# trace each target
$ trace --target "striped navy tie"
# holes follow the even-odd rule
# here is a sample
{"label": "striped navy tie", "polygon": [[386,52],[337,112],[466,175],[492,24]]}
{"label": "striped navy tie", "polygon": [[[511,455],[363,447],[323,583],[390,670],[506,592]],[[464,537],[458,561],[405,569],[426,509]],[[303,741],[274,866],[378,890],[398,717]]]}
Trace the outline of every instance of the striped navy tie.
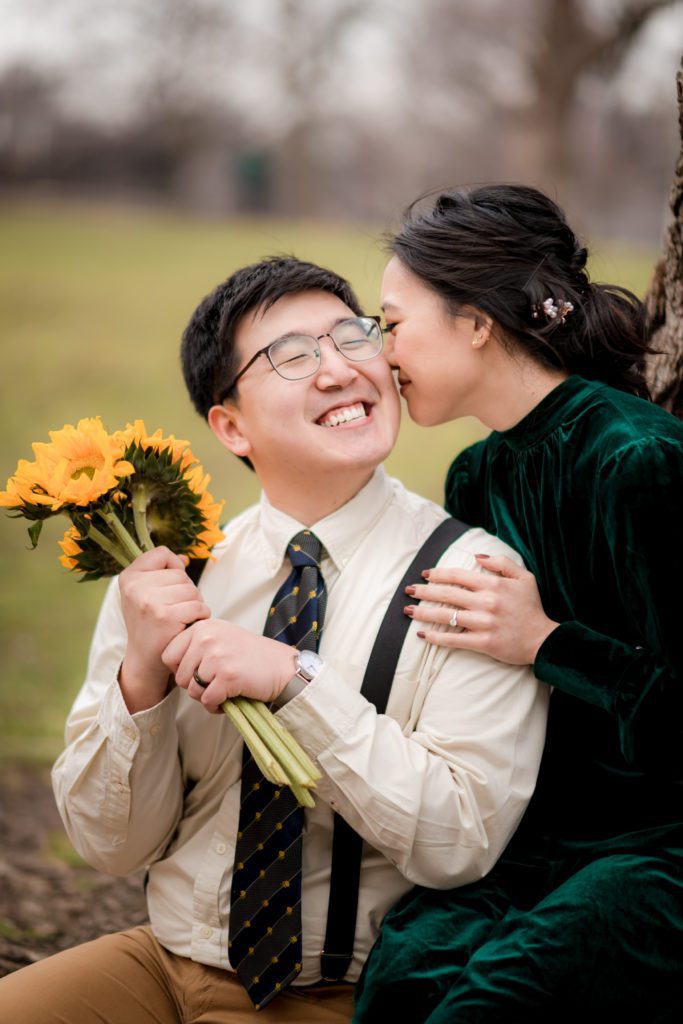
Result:
{"label": "striped navy tie", "polygon": [[[301,916],[301,863],[303,811],[288,787],[277,787],[266,781],[245,746],[242,771],[241,802],[233,873],[229,929],[229,959],[258,1011],[294,980],[302,968]],[[293,570],[274,598],[264,630],[265,635],[301,649],[317,650],[323,623],[326,601],[325,585],[320,571],[321,543],[309,530],[303,530],[292,539],[287,550]]]}

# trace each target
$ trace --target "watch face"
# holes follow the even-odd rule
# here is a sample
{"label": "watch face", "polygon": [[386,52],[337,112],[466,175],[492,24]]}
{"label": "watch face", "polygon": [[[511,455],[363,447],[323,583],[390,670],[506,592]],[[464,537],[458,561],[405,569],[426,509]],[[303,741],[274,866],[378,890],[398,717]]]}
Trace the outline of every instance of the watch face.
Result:
{"label": "watch face", "polygon": [[299,662],[300,668],[309,678],[313,678],[318,672],[322,665],[322,660],[316,652],[308,650],[299,651]]}

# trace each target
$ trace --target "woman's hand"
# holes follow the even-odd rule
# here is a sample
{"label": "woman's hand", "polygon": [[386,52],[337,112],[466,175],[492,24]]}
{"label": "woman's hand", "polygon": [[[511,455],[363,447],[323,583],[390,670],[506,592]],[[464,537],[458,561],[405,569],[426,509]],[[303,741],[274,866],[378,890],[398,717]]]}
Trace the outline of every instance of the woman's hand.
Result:
{"label": "woman's hand", "polygon": [[[456,612],[457,628],[446,631],[427,629],[419,633],[427,642],[444,647],[472,650],[487,654],[505,663],[518,665],[533,664],[540,646],[558,624],[547,617],[543,609],[535,577],[505,556],[489,556],[481,554],[476,557],[484,572],[454,568],[434,568],[423,574],[428,580],[427,584],[406,588],[407,595],[423,602],[419,605],[408,605],[404,611],[411,617],[424,623],[449,625],[452,615]],[[435,607],[440,603],[447,607]]]}

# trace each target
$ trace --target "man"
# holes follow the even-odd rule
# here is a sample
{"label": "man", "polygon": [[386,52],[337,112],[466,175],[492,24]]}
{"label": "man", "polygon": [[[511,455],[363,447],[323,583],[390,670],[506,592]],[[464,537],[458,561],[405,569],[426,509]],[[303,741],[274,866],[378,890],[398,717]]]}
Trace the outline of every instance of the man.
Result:
{"label": "man", "polygon": [[[142,556],[112,584],[94,636],[87,678],[67,722],[67,747],[54,768],[55,792],[70,838],[87,861],[107,872],[123,874],[147,865],[150,926],[100,939],[19,972],[0,985],[0,1009],[23,1021],[231,1022],[249,1019],[326,1022],[352,1019],[352,989],[387,909],[414,884],[446,889],[478,878],[490,870],[515,828],[532,793],[544,738],[547,694],[526,668],[510,668],[480,655],[425,647],[410,625],[384,715],[358,690],[386,608],[415,553],[446,514],[386,477],[380,465],[394,444],[399,420],[398,397],[375,321],[364,317],[348,283],[319,267],[289,258],[268,260],[237,272],[200,304],[183,336],[183,366],[192,401],[227,449],[251,463],[263,487],[262,502],[231,521],[196,589],[184,572],[184,561],[161,547]],[[279,717],[321,769],[313,809],[298,810],[285,786],[268,788],[219,704],[237,694],[276,703]],[[321,953],[326,941],[334,812],[363,838],[353,959],[340,982],[321,980]],[[508,547],[478,529],[465,532],[445,553],[441,564],[475,567],[475,552],[511,554]]]}

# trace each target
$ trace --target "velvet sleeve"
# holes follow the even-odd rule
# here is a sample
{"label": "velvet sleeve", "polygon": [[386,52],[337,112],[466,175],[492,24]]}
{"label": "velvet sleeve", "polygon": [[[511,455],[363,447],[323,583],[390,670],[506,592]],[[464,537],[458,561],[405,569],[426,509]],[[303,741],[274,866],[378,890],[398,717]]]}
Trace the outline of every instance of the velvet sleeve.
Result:
{"label": "velvet sleeve", "polygon": [[473,479],[480,459],[479,457],[483,449],[483,442],[478,442],[465,449],[455,458],[448,471],[445,486],[445,507],[449,514],[469,524],[476,525],[483,525],[481,503],[478,499],[479,489]]}
{"label": "velvet sleeve", "polygon": [[679,767],[683,759],[683,652],[680,589],[683,584],[683,538],[679,535],[683,519],[683,447],[674,440],[648,438],[629,444],[611,456],[602,469],[596,488],[598,531],[596,541],[605,547],[604,571],[617,576],[624,627],[621,639],[605,636],[576,621],[563,622],[542,644],[533,667],[538,678],[572,695],[601,707],[617,718],[622,752],[633,767]]}

